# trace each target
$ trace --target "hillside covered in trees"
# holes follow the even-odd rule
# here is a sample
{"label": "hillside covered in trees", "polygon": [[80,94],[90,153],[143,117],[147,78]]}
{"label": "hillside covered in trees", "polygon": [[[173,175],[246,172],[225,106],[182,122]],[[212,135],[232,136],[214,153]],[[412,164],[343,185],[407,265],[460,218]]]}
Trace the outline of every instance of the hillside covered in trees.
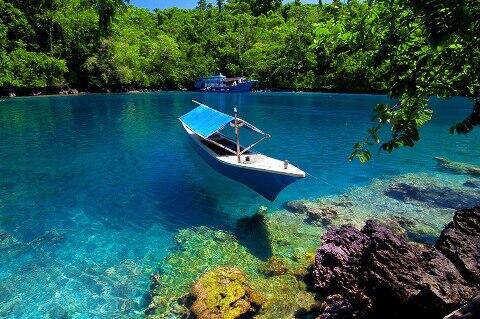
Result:
{"label": "hillside covered in trees", "polygon": [[279,1],[239,0],[218,1],[216,6],[200,0],[196,9],[189,10],[171,9],[150,11],[136,7],[120,0],[0,0],[0,87],[3,91],[68,86],[88,90],[115,90],[133,88],[164,88],[175,89],[191,87],[196,77],[218,72],[230,75],[243,75],[259,79],[263,88],[314,90],[324,89],[347,90],[386,90],[380,68],[374,65],[375,54],[384,38],[387,23],[385,15],[386,5],[381,1],[364,2],[352,1],[345,3],[336,0],[331,4],[303,5],[298,1],[284,5]]}
{"label": "hillside covered in trees", "polygon": [[[133,89],[174,89],[191,88],[196,77],[221,72],[227,75],[242,75],[260,80],[260,86],[267,89],[356,91],[385,92],[396,102],[392,105],[378,105],[375,109],[374,123],[365,140],[355,145],[352,157],[365,161],[369,160],[371,146],[380,143],[383,150],[390,151],[403,146],[413,146],[419,138],[418,128],[430,120],[432,112],[428,107],[429,96],[465,96],[472,100],[472,114],[451,128],[452,133],[465,133],[480,124],[480,0],[353,0],[303,5],[299,0],[286,4],[279,0],[218,0],[215,5],[199,0],[197,8],[188,10],[172,9],[150,11],[133,6],[124,0],[0,0],[0,94],[11,92],[29,93],[40,89],[52,92],[66,86],[91,91],[121,91]],[[391,138],[381,143],[379,133],[383,126],[390,126]]]}

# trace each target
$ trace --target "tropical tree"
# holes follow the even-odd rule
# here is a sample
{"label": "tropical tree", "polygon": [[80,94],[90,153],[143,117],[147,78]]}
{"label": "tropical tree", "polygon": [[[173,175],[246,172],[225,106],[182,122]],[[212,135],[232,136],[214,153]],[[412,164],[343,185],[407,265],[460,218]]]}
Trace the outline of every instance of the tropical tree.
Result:
{"label": "tropical tree", "polygon": [[[453,96],[466,96],[472,100],[473,109],[471,115],[451,128],[452,133],[467,133],[480,123],[480,2],[471,0],[455,1],[436,1],[432,0],[410,1],[380,1],[384,9],[383,13],[389,22],[387,31],[377,55],[382,61],[383,76],[387,84],[389,97],[395,100],[394,104],[380,104],[375,109],[374,121],[376,124],[371,128],[365,141],[356,144],[350,159],[357,158],[363,162],[371,158],[370,146],[380,143],[381,149],[390,152],[400,147],[407,146],[413,147],[420,137],[418,129],[431,119],[432,112],[427,105],[431,95],[446,98]],[[390,138],[382,143],[380,131],[386,126],[390,127]]]}

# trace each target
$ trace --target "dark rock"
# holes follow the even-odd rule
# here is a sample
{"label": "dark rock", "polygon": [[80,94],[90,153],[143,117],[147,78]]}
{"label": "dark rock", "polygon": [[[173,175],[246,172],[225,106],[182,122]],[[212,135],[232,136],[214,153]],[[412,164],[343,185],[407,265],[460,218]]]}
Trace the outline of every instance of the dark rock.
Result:
{"label": "dark rock", "polygon": [[480,188],[480,180],[467,180],[463,185],[463,186],[471,188]]}
{"label": "dark rock", "polygon": [[459,309],[450,314],[443,319],[473,319],[480,318],[480,294],[471,300],[466,304]]}
{"label": "dark rock", "polygon": [[353,318],[358,317],[358,313],[351,303],[347,300],[343,298],[343,296],[339,294],[329,295],[326,299],[321,305],[320,312],[321,312],[317,319],[349,319]]}
{"label": "dark rock", "polygon": [[445,228],[437,241],[436,248],[451,260],[463,275],[470,281],[480,283],[480,205],[471,209],[467,209],[456,212],[452,221]]}
{"label": "dark rock", "polygon": [[[331,229],[323,236],[323,244],[317,252],[313,273],[316,288],[327,297],[322,307],[322,313],[318,318],[376,318],[388,313],[390,318],[440,318],[474,295],[480,282],[467,279],[451,260],[438,249],[408,242],[404,236],[393,232],[386,226],[374,221],[367,221],[361,232],[350,226],[343,226],[338,229]],[[476,241],[480,243],[480,228],[476,224],[469,227],[472,238],[476,236]],[[457,224],[462,226],[473,217],[458,213]],[[462,245],[455,241],[455,245]]]}
{"label": "dark rock", "polygon": [[[314,279],[315,285],[324,295],[341,295],[344,299],[348,299],[349,306],[345,308],[352,309],[350,315],[364,315],[371,307],[371,298],[364,293],[361,280],[360,279],[363,275],[362,259],[367,247],[369,238],[364,234],[352,226],[343,226],[338,229],[330,229],[323,237],[323,244],[317,252],[314,270]],[[331,313],[333,309],[339,308],[337,304],[329,305],[328,298],[322,308],[328,310],[329,316],[319,318],[335,318]],[[339,297],[332,297],[335,304],[338,303]],[[347,301],[343,299],[342,304],[345,304]]]}
{"label": "dark rock", "polygon": [[60,95],[78,95],[79,93],[79,91],[77,89],[73,88],[64,88],[66,89],[61,89],[59,92]]}

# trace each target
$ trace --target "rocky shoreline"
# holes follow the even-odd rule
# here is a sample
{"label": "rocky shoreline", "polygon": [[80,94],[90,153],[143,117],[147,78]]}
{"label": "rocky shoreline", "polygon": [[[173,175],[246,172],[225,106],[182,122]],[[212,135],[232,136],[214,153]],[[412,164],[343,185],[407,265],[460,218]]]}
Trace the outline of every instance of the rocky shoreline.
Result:
{"label": "rocky shoreline", "polygon": [[[458,308],[479,292],[480,284],[480,216],[478,179],[463,175],[448,180],[425,174],[406,174],[386,180],[375,181],[372,185],[352,190],[344,194],[313,200],[294,201],[287,204],[286,211],[269,214],[263,209],[248,221],[241,222],[244,226],[237,235],[203,228],[183,230],[178,237],[179,247],[170,257],[161,273],[155,275],[150,304],[146,312],[146,318],[317,318],[321,319],[364,318],[439,318]],[[257,254],[241,237],[249,228],[256,242],[265,241],[261,246],[269,248],[267,254]]]}
{"label": "rocky shoreline", "polygon": [[410,242],[402,235],[396,233],[383,224],[369,220],[360,231],[352,226],[343,226],[337,229],[330,229],[323,237],[323,243],[317,253],[313,270],[315,285],[319,292],[326,297],[321,307],[320,319],[347,318],[379,318],[383,317],[394,318],[441,318],[460,306],[479,292],[480,282],[480,205],[471,209],[466,209],[455,212],[453,221],[449,223],[440,236],[435,246],[421,245]]}

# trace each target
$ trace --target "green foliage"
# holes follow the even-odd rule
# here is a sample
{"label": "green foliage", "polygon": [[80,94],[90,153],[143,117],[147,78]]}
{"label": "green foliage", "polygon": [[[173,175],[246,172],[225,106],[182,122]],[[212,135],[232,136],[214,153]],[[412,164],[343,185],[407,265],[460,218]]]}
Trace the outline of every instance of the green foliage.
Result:
{"label": "green foliage", "polygon": [[419,128],[430,120],[433,112],[427,107],[430,96],[466,96],[472,99],[474,107],[470,116],[451,127],[451,133],[467,133],[480,123],[480,2],[476,0],[419,0],[334,1],[330,4],[302,5],[300,1],[283,5],[281,0],[242,0],[216,1],[216,7],[206,1],[198,1],[197,9],[187,10],[171,9],[150,11],[132,6],[125,0],[0,0],[0,90],[68,85],[91,90],[124,90],[132,88],[191,88],[196,77],[221,72],[230,75],[242,75],[260,80],[261,87],[300,90],[376,91],[387,92],[395,105],[380,105],[374,109],[373,125],[364,141],[356,144],[350,158],[365,162],[371,158],[371,148],[378,144],[380,149],[390,152],[404,146],[414,146],[419,139]]}
{"label": "green foliage", "polygon": [[[3,65],[7,63],[6,56],[16,48],[24,48],[28,51],[45,54],[52,58],[65,62],[68,69],[65,75],[67,85],[92,90],[113,90],[150,87],[178,88],[191,87],[196,77],[218,72],[234,75],[242,75],[259,79],[263,87],[303,90],[334,89],[365,89],[371,84],[376,91],[382,89],[380,81],[370,81],[369,64],[371,54],[356,54],[353,47],[340,56],[338,50],[319,52],[319,47],[314,45],[315,36],[313,32],[316,24],[330,26],[328,21],[333,21],[338,13],[333,5],[322,6],[294,4],[282,6],[280,0],[241,0],[217,1],[217,9],[205,1],[199,1],[197,9],[191,10],[167,9],[153,12],[127,5],[127,1],[117,0],[42,0],[34,5],[31,0],[15,1],[0,0],[0,47]],[[368,11],[365,4],[354,2],[341,6],[346,18],[347,12]],[[14,89],[20,81],[6,80],[6,75],[2,80],[0,89]],[[65,83],[60,78],[49,83]],[[341,44],[348,40],[338,38]],[[11,77],[18,73],[9,73]]]}
{"label": "green foliage", "polygon": [[29,88],[39,88],[55,86],[62,86],[64,83],[63,75],[68,71],[64,61],[53,58],[45,54],[41,53],[30,52],[22,48],[18,48],[8,54],[0,53],[0,86],[8,87]]}
{"label": "green foliage", "polygon": [[465,119],[451,128],[450,133],[467,133],[480,123],[480,108],[479,104],[480,88],[480,2],[468,0],[462,1],[444,1],[432,0],[410,1],[397,0],[393,1],[379,1],[379,8],[383,8],[382,16],[386,17],[389,22],[380,43],[380,48],[375,54],[382,77],[387,85],[389,97],[398,101],[395,106],[378,106],[375,110],[374,127],[369,133],[365,141],[355,145],[351,157],[365,161],[369,160],[369,146],[381,141],[371,134],[376,133],[384,126],[390,126],[391,136],[381,144],[381,149],[390,152],[395,149],[406,146],[412,147],[419,139],[419,128],[431,120],[432,112],[428,107],[428,101],[431,96],[447,98],[453,96],[469,96],[474,102],[472,113]]}

